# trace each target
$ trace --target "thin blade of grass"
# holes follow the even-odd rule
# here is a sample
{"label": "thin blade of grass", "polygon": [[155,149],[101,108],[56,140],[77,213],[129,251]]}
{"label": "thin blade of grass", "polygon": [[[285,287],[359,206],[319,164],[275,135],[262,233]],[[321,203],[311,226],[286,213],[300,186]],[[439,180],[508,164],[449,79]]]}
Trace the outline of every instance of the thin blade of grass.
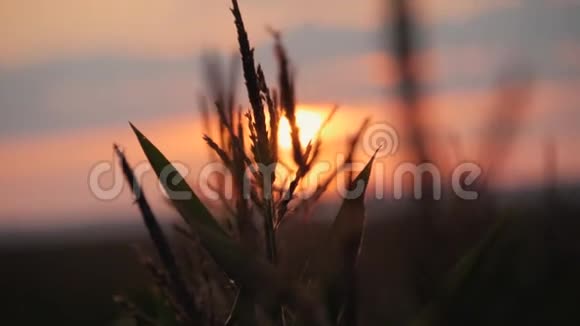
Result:
{"label": "thin blade of grass", "polygon": [[121,162],[122,169],[126,179],[135,195],[137,203],[142,214],[144,222],[147,228],[160,258],[172,284],[171,289],[178,303],[185,311],[190,319],[195,322],[200,322],[203,316],[200,310],[195,306],[193,297],[187,289],[186,283],[180,274],[174,255],[165,236],[144,195],[123,152],[115,144],[114,149]]}
{"label": "thin blade of grass", "polygon": [[364,168],[349,186],[350,193],[343,201],[331,228],[329,238],[321,248],[318,263],[319,280],[323,296],[327,306],[328,316],[339,325],[354,325],[356,321],[356,278],[355,267],[363,238],[365,219],[365,212],[364,197],[368,184],[375,156],[373,156]]}
{"label": "thin blade of grass", "polygon": [[226,233],[194,192],[189,186],[181,175],[163,154],[159,150],[156,146],[151,143],[133,124],[130,124],[145,154],[175,207],[189,225],[202,224],[219,233],[226,236]]}

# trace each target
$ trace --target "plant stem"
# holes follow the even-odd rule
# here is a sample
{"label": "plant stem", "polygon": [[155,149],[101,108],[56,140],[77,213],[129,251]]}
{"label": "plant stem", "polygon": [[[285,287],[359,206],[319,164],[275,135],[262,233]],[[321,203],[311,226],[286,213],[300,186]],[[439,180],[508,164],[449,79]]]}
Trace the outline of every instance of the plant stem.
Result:
{"label": "plant stem", "polygon": [[[277,252],[276,240],[274,226],[274,209],[272,199],[268,198],[269,199],[265,199],[264,218],[264,226],[266,245],[266,257],[272,264],[276,265],[278,261]],[[271,198],[271,193],[269,195]]]}
{"label": "plant stem", "polygon": [[156,248],[160,258],[168,274],[176,300],[185,311],[190,319],[194,322],[201,322],[202,318],[202,314],[195,305],[192,295],[187,289],[186,283],[180,274],[175,258],[167,240],[142,191],[141,187],[136,179],[132,169],[129,165],[123,152],[115,144],[114,148],[115,152],[120,159],[123,172],[135,196],[137,203],[150,236]]}

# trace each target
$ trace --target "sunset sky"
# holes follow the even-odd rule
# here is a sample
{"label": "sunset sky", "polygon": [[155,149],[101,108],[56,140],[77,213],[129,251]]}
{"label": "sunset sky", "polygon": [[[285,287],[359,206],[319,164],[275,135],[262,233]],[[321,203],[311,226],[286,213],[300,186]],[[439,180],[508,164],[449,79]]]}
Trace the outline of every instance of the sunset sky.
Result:
{"label": "sunset sky", "polygon": [[[75,218],[82,224],[100,217],[113,221],[117,215],[135,214],[127,191],[117,200],[102,202],[91,196],[87,182],[90,168],[103,161],[113,161],[111,143],[123,144],[131,161],[139,162],[143,157],[127,125],[128,119],[134,122],[170,157],[200,167],[199,152],[207,153],[202,146],[196,113],[197,96],[204,91],[200,57],[210,48],[227,54],[236,50],[236,37],[228,1],[206,0],[2,0],[0,6],[0,158],[3,173],[0,177],[0,226],[35,227]],[[415,0],[413,4],[421,19],[423,31],[419,59],[423,65],[424,107],[429,109],[426,119],[435,137],[460,136],[464,144],[466,159],[476,159],[475,147],[495,102],[494,83],[514,62],[526,68],[533,77],[531,96],[523,121],[523,128],[511,161],[512,173],[505,173],[505,184],[540,183],[542,171],[542,151],[547,137],[557,142],[558,167],[562,180],[577,180],[580,176],[580,156],[577,152],[580,129],[580,2],[571,0],[546,1],[498,0],[481,1]],[[324,114],[335,103],[343,105],[332,142],[343,142],[367,114],[375,121],[397,121],[392,58],[386,52],[386,10],[384,1],[320,0],[239,0],[258,61],[262,63],[268,76],[275,77],[275,68],[267,26],[281,30],[297,72],[297,92],[300,103],[312,106]],[[240,82],[240,100],[245,106],[247,101]]]}

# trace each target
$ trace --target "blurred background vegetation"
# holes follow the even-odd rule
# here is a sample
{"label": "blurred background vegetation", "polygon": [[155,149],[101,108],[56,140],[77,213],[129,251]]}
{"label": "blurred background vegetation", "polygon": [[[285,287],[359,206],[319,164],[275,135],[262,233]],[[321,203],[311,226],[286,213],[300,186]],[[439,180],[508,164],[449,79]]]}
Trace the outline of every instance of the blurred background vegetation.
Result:
{"label": "blurred background vegetation", "polygon": [[[396,0],[375,5],[383,11],[372,49],[386,55],[381,64],[371,61],[381,77],[374,109],[338,108],[336,120],[320,125],[331,133],[348,129],[347,139],[325,141],[324,133],[306,145],[299,135],[301,126],[297,119],[301,98],[294,96],[310,84],[302,78],[294,84],[302,53],[315,53],[324,60],[334,51],[344,51],[340,40],[361,40],[364,34],[340,30],[335,35],[319,30],[321,44],[299,43],[292,36],[266,29],[273,41],[273,60],[257,52],[266,69],[254,64],[238,11],[234,10],[242,62],[237,55],[227,71],[216,53],[201,56],[201,77],[206,85],[206,96],[186,104],[199,110],[188,133],[150,139],[168,145],[167,158],[176,153],[175,147],[196,146],[196,162],[200,152],[209,153],[208,160],[220,161],[235,176],[237,191],[234,200],[207,204],[211,215],[198,201],[184,206],[158,199],[151,178],[142,185],[152,202],[151,208],[142,196],[135,203],[144,215],[146,227],[140,225],[127,188],[121,199],[104,209],[92,211],[88,204],[79,219],[55,223],[30,219],[28,228],[22,226],[28,211],[45,218],[66,211],[59,206],[84,206],[84,201],[70,192],[71,177],[86,183],[85,169],[96,161],[74,147],[92,147],[72,142],[69,133],[51,138],[63,147],[16,137],[19,133],[3,127],[3,162],[18,162],[3,176],[5,217],[0,253],[2,268],[0,304],[6,324],[31,325],[40,323],[101,325],[134,324],[132,317],[161,325],[174,325],[176,316],[186,323],[224,324],[229,314],[229,324],[249,324],[228,309],[244,289],[251,289],[250,310],[265,324],[321,321],[302,303],[316,301],[332,324],[391,325],[481,325],[546,324],[577,325],[580,318],[574,309],[580,301],[578,226],[577,139],[578,119],[575,101],[576,62],[573,16],[578,6],[572,2],[548,6],[535,1],[494,3],[466,8],[456,4],[465,28],[443,22],[431,31],[428,13],[439,7],[418,2]],[[291,196],[324,150],[346,154],[347,160],[374,163],[358,146],[368,122],[386,120],[398,128],[404,152],[388,159],[390,169],[399,162],[435,163],[445,171],[462,161],[477,161],[485,173],[472,187],[481,194],[477,201],[463,201],[450,196],[439,202],[429,198],[432,180],[424,176],[420,181],[427,192],[422,200],[377,200],[370,186],[366,204],[323,197],[304,203]],[[252,175],[254,198],[241,198],[242,172],[249,165],[275,162],[292,165],[294,174],[269,196],[259,171]],[[323,247],[319,265],[329,265],[307,277],[319,281],[312,301],[303,298],[300,291],[277,284],[278,276],[290,285],[299,281],[307,261]],[[12,87],[33,85],[7,63],[0,86],[3,107],[18,108],[31,105],[13,100]],[[323,78],[331,90],[321,89],[328,103],[364,95],[354,84],[335,84],[333,75]],[[163,156],[144,135],[134,128],[145,156],[157,169]],[[465,62],[440,63],[441,57],[427,54],[444,45],[443,53],[466,50]],[[127,151],[116,149],[131,185],[130,158],[141,157],[135,145]],[[279,148],[278,118],[288,120],[289,148]],[[43,113],[27,112],[32,134],[43,129]],[[34,170],[33,160],[41,160],[63,174]],[[503,24],[484,23],[475,13],[488,11]],[[192,228],[172,227],[176,216],[172,204]],[[341,79],[351,79],[350,67],[336,64]],[[463,68],[481,79],[452,76]],[[239,93],[237,73],[241,68],[246,88]],[[23,189],[38,182],[38,187],[23,201]],[[227,255],[238,250],[245,255],[241,263]],[[352,174],[328,176],[329,185],[337,178],[355,179]],[[449,88],[455,90],[453,107],[447,108]],[[292,56],[294,42],[302,44],[295,62]],[[520,24],[512,22],[507,13],[519,13]],[[106,102],[94,114],[108,116]],[[133,118],[121,110],[115,119]],[[544,48],[548,39],[556,49],[550,52]],[[70,122],[82,130],[87,121]],[[203,136],[207,151],[195,143]],[[493,46],[493,55],[486,57],[485,47]],[[21,116],[10,114],[8,121],[18,122]],[[367,184],[369,170],[358,176]],[[235,280],[235,285],[226,281],[222,271]],[[48,114],[59,124],[67,119]],[[218,217],[219,227],[214,229],[212,215]],[[223,191],[223,180],[217,180],[216,189]],[[161,217],[162,231],[152,211]],[[513,43],[504,53],[502,42]],[[503,34],[499,41],[490,36],[495,33]],[[55,67],[47,76],[61,74]],[[460,89],[472,91],[465,99]],[[60,160],[78,163],[60,166]],[[194,274],[182,265],[193,265]],[[334,108],[324,113],[333,118]],[[346,92],[360,95],[344,98]],[[11,153],[23,155],[12,160]],[[312,98],[306,90],[305,102]]]}

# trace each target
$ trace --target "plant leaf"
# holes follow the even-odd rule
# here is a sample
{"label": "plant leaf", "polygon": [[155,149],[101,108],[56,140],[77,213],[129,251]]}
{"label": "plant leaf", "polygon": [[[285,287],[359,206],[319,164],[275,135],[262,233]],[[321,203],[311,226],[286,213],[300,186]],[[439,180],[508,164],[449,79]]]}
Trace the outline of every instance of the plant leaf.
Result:
{"label": "plant leaf", "polygon": [[320,311],[318,303],[305,293],[304,289],[286,279],[277,271],[273,265],[249,253],[231,239],[201,224],[193,227],[199,236],[202,244],[221,268],[248,293],[253,293],[257,301],[267,307],[285,304],[294,309],[306,320],[309,325],[328,325],[328,321],[324,312]]}
{"label": "plant leaf", "polygon": [[[201,243],[215,261],[229,277],[246,290],[256,295],[256,299],[264,305],[276,305],[285,304],[295,309],[306,320],[313,325],[329,325],[325,313],[318,310],[316,302],[304,293],[303,289],[283,278],[274,266],[250,253],[245,250],[226,234],[212,217],[209,212],[186,183],[183,178],[156,147],[140,132],[132,125],[145,153],[165,187],[172,191],[188,192],[192,197],[188,200],[172,199],[179,212],[189,224],[192,229],[199,237]],[[173,180],[179,181],[170,187],[163,180],[167,175],[166,169],[173,175]]]}
{"label": "plant leaf", "polygon": [[349,189],[349,195],[344,199],[331,228],[330,239],[322,248],[322,255],[318,261],[322,263],[319,268],[321,272],[321,289],[327,304],[328,313],[331,319],[342,325],[352,325],[355,321],[355,289],[356,285],[355,266],[363,238],[365,219],[365,212],[364,197],[368,184],[375,156],[374,154],[362,171],[351,183]]}
{"label": "plant leaf", "polygon": [[224,235],[227,235],[218,222],[214,219],[209,211],[185,181],[183,177],[160,151],[157,147],[150,142],[133,124],[130,124],[147,158],[152,166],[167,194],[178,211],[188,224],[202,224]]}
{"label": "plant leaf", "polygon": [[127,181],[131,187],[134,194],[145,224],[149,233],[151,239],[154,244],[160,258],[171,282],[170,290],[175,297],[181,307],[189,317],[194,320],[198,320],[202,318],[202,314],[198,307],[194,302],[192,294],[188,290],[185,282],[180,272],[174,255],[168,241],[151,209],[141,188],[136,179],[132,169],[129,164],[124,154],[117,145],[114,145],[114,150],[121,162],[122,169]]}

